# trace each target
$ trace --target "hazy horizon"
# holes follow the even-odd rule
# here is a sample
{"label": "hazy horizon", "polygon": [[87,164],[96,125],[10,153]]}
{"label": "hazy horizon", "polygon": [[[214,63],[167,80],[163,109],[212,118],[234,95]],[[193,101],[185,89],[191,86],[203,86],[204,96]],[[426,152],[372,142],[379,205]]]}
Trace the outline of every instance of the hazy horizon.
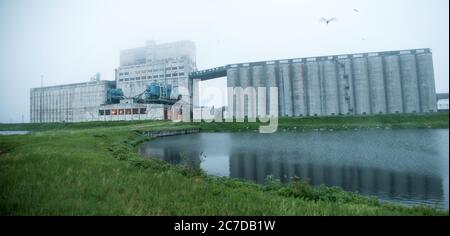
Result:
{"label": "hazy horizon", "polygon": [[[177,0],[161,1],[83,0],[79,1],[71,0],[60,1],[54,0],[0,0],[0,97],[0,123],[21,122],[23,114],[25,122],[29,122],[29,88],[40,87],[40,76],[44,75],[44,86],[85,82],[98,71],[104,80],[114,80],[114,69],[119,66],[119,52],[124,49],[144,46],[147,40],[155,40],[157,44],[188,39],[195,42],[197,50],[197,66],[199,70],[234,63],[304,57],[423,48],[431,48],[433,53],[436,87],[436,92],[448,92],[449,82],[449,1],[443,0],[343,0],[339,1],[327,0],[280,1],[260,0],[243,1],[231,0],[227,1],[209,0],[185,1]],[[219,104],[223,99],[213,97],[211,91],[202,95],[204,105]],[[202,86],[225,87],[227,82],[223,78],[203,83]],[[337,17],[337,21],[326,24],[318,21],[322,17]]]}

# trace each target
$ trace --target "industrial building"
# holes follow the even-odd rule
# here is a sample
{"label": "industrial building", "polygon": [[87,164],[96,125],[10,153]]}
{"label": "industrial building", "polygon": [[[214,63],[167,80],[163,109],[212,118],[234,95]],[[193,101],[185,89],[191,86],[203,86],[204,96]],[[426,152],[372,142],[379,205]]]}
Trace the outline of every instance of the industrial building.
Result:
{"label": "industrial building", "polygon": [[[175,108],[171,106],[183,96],[199,99],[191,94],[200,81],[227,76],[228,87],[234,88],[263,87],[268,91],[270,87],[278,87],[278,115],[291,117],[349,115],[363,115],[393,113],[436,112],[437,108],[432,53],[430,49],[420,49],[304,58],[234,64],[200,71],[196,70],[195,44],[189,41],[183,41],[158,45],[149,40],[145,47],[123,50],[120,54],[120,66],[116,70],[116,81],[103,81],[98,77],[89,82],[31,89],[30,96],[31,123],[54,122],[64,122],[153,119],[171,119],[175,114],[182,113],[182,107]],[[259,115],[257,100],[258,94],[239,97],[229,94],[229,107],[233,108],[233,113],[237,116],[255,117]],[[270,103],[275,100],[266,95],[266,115],[270,114]],[[181,87],[188,88],[189,94],[182,94]],[[191,113],[190,107],[186,113]]]}
{"label": "industrial building", "polygon": [[108,90],[115,87],[114,81],[104,81],[94,80],[89,82],[38,88],[32,88],[30,94],[30,119],[31,123],[69,122],[76,122],[94,120],[97,116],[97,109],[100,104],[106,103],[106,94]]}
{"label": "industrial building", "polygon": [[[116,87],[122,90],[126,97],[132,97],[140,94],[145,90],[149,82],[154,82],[166,84],[171,86],[174,94],[179,94],[178,88],[183,87],[187,88],[188,84],[188,74],[196,69],[196,53],[195,44],[190,41],[184,41],[162,44],[157,44],[153,41],[148,41],[145,47],[123,50],[120,54],[120,66],[116,71]],[[187,96],[189,94],[182,94]]]}
{"label": "industrial building", "polygon": [[115,81],[102,81],[98,75],[89,82],[37,88],[32,88],[30,92],[30,123],[65,122],[98,121],[123,120],[138,120],[149,119],[156,120],[169,119],[179,111],[173,111],[171,104],[175,103],[181,94],[178,90],[179,86],[187,86],[189,72],[196,70],[195,47],[194,43],[190,41],[184,41],[162,44],[157,44],[152,41],[148,41],[145,47],[123,50],[120,54],[120,66],[115,71]]}
{"label": "industrial building", "polygon": [[[269,87],[278,87],[278,115],[291,117],[314,116],[358,115],[397,113],[432,112],[437,111],[432,53],[430,49],[415,49],[410,50],[341,55],[292,59],[234,64],[191,73],[190,78],[203,81],[220,77],[227,76],[228,87],[236,88],[259,87],[265,87],[268,92]],[[259,114],[257,101],[255,96],[237,97],[229,93],[229,102],[236,116],[252,117]],[[271,97],[266,96],[266,115],[270,114]]]}
{"label": "industrial building", "polygon": [[437,107],[438,111],[449,111],[449,94],[447,93],[440,93],[438,94],[437,95]]}

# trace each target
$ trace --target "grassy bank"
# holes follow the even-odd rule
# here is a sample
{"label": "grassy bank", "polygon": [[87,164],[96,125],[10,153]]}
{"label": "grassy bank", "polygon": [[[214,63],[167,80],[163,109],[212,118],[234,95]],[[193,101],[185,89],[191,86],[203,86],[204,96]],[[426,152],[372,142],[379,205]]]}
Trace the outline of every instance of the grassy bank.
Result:
{"label": "grassy bank", "polygon": [[[243,181],[207,176],[199,171],[177,166],[172,166],[162,161],[143,159],[133,152],[133,148],[140,143],[149,139],[141,136],[138,130],[155,130],[197,127],[207,131],[233,131],[257,129],[256,124],[218,124],[210,123],[194,124],[163,122],[136,121],[132,122],[97,122],[70,124],[52,124],[0,125],[0,130],[27,130],[40,131],[25,135],[0,136],[0,215],[448,215],[448,213],[425,207],[406,207],[381,203],[377,200],[346,192],[338,188],[320,187],[312,187],[300,181],[296,181],[289,185],[282,185],[275,181],[270,181],[265,185],[259,185]],[[448,128],[448,113],[444,114],[406,116],[387,116],[373,117],[280,119],[280,129],[304,129],[374,127],[410,128]]]}
{"label": "grassy bank", "polygon": [[[283,118],[279,118],[278,131],[294,131],[328,129],[338,130],[357,129],[396,129],[417,128],[421,129],[430,128],[448,128],[449,120],[448,122],[449,116],[448,112],[441,112],[443,113],[423,114],[389,114],[370,116],[346,116],[324,117]],[[212,131],[212,132],[225,130],[230,131],[234,131],[257,130],[261,124],[257,123],[203,123],[200,126],[203,131]]]}

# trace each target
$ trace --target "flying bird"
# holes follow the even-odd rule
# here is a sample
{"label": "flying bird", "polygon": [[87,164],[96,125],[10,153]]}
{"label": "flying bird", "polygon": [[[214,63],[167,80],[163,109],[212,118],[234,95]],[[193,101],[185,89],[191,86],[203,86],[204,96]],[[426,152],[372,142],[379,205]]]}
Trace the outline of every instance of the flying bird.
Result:
{"label": "flying bird", "polygon": [[352,10],[359,13],[359,10],[358,9],[354,9]]}
{"label": "flying bird", "polygon": [[334,17],[327,19],[323,17],[318,21],[326,23],[328,25],[330,22],[337,21],[337,18]]}

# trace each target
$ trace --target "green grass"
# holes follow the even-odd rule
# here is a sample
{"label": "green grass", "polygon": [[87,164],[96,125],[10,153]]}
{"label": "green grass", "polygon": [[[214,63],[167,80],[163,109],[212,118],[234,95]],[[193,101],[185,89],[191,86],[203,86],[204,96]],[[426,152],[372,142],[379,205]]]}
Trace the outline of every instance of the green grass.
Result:
{"label": "green grass", "polygon": [[[319,129],[331,129],[335,130],[358,129],[394,129],[417,128],[423,129],[426,128],[448,128],[449,112],[439,112],[441,113],[424,114],[420,113],[416,114],[387,114],[371,116],[345,116],[323,117],[284,118],[280,118],[279,121],[278,130],[297,131]],[[203,122],[200,126],[204,131],[208,131],[217,132],[225,130],[230,131],[236,131],[257,130],[260,125],[259,123],[207,123]],[[266,123],[262,125],[268,125]]]}
{"label": "green grass", "polygon": [[[53,124],[0,125],[0,130],[27,130],[40,131],[25,135],[0,136],[0,215],[448,215],[448,212],[426,207],[410,207],[381,203],[377,200],[344,191],[338,188],[322,187],[312,187],[298,180],[288,185],[283,185],[276,181],[268,179],[267,184],[262,185],[231,179],[208,176],[199,171],[179,166],[172,166],[164,162],[152,159],[143,159],[133,151],[135,146],[149,139],[140,135],[136,130],[155,130],[199,127],[207,131],[237,131],[258,128],[252,124],[199,124],[173,123],[165,121],[137,121],[133,122],[101,122]],[[279,124],[281,128],[314,129],[326,128],[345,125],[352,128],[366,124],[371,127],[380,124],[386,127],[408,127],[413,124],[417,127],[428,127],[439,128],[448,127],[448,113],[442,114],[410,116],[387,116],[375,117],[282,119]]]}

